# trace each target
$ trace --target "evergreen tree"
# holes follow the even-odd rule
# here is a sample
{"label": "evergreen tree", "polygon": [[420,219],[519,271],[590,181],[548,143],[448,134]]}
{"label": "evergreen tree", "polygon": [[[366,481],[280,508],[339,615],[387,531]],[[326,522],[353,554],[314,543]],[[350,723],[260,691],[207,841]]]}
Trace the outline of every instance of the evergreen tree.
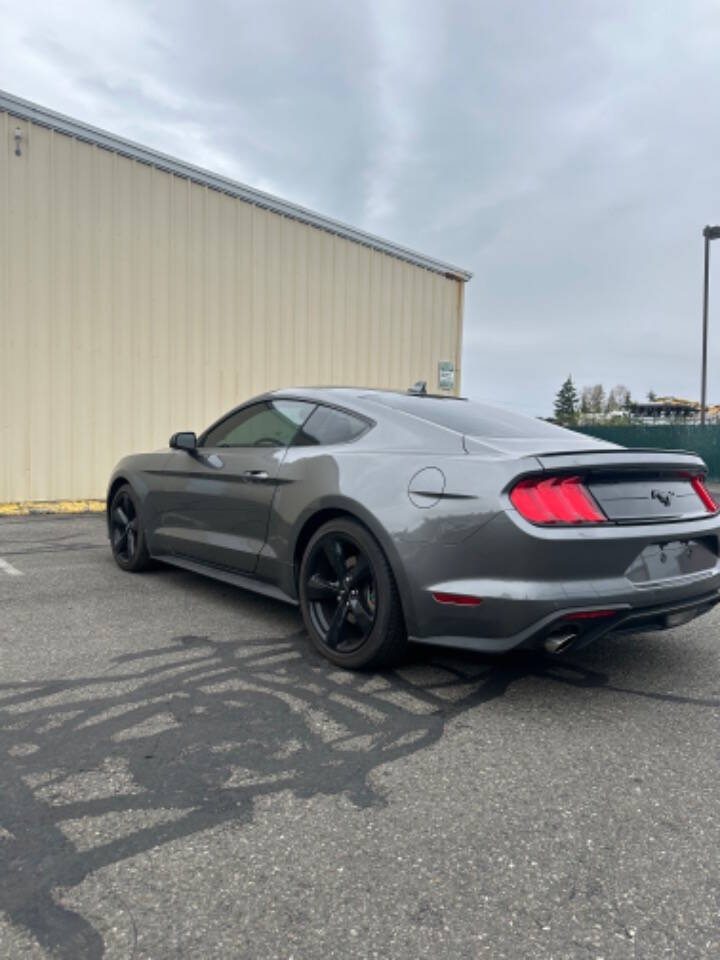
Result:
{"label": "evergreen tree", "polygon": [[571,376],[570,374],[557,393],[554,404],[554,413],[555,419],[564,424],[571,424],[575,422],[577,417],[579,402],[579,397]]}

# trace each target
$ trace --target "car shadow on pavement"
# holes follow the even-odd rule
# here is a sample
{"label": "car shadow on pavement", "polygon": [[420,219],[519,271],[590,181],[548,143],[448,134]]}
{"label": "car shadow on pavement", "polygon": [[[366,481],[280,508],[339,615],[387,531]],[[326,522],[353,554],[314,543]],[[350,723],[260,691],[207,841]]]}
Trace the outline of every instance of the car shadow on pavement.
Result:
{"label": "car shadow on pavement", "polygon": [[6,760],[0,802],[0,839],[4,868],[0,877],[0,913],[31,934],[54,956],[74,960],[103,957],[103,935],[71,906],[66,893],[96,870],[226,822],[250,822],[255,799],[290,789],[298,797],[345,794],[361,808],[386,802],[370,776],[374,769],[437,743],[448,721],[504,695],[512,684],[526,677],[577,688],[601,688],[648,697],[718,707],[720,702],[612,687],[606,674],[575,662],[531,654],[492,659],[429,649],[419,651],[404,668],[382,673],[350,673],[336,669],[313,653],[303,632],[264,640],[216,641],[207,635],[173,636],[166,645],[116,657],[100,675],[54,681],[0,684],[0,744]]}

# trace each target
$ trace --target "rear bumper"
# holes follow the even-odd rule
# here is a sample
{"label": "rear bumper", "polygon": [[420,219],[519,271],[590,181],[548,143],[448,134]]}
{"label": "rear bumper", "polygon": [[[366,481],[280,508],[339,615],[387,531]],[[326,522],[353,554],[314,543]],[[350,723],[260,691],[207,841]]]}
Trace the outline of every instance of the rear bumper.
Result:
{"label": "rear bumper", "polygon": [[[706,612],[720,600],[720,517],[687,523],[605,528],[601,530],[540,530],[504,513],[473,537],[452,549],[435,545],[413,555],[415,579],[414,606],[418,614],[409,631],[412,640],[488,652],[543,646],[549,634],[560,626],[577,628],[576,649],[610,632],[663,629],[675,625],[670,614],[687,612],[689,617]],[[686,542],[704,552],[701,568],[687,572],[679,564],[672,575],[659,580],[658,568],[669,569],[671,564],[649,567],[645,580],[638,573],[638,561],[648,550],[667,549]],[[483,599],[477,607],[439,604],[433,598],[434,593],[459,594]],[[611,610],[612,616],[573,624],[572,613]]]}
{"label": "rear bumper", "polygon": [[[596,619],[573,619],[579,608],[575,607],[553,612],[514,635],[501,637],[473,636],[466,634],[441,634],[434,636],[410,636],[410,641],[490,653],[502,653],[517,649],[547,649],[546,644],[561,636],[567,641],[563,648],[577,651],[608,634],[627,634],[639,632],[654,632],[674,628],[708,612],[720,602],[720,588],[698,596],[635,608],[628,606],[614,607],[612,615]],[[611,605],[595,602],[595,609],[610,609]]]}

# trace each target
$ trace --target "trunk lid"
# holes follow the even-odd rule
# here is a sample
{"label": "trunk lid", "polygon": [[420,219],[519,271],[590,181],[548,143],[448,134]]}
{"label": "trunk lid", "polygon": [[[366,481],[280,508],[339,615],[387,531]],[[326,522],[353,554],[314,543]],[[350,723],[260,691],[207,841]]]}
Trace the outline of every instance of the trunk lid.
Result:
{"label": "trunk lid", "polygon": [[708,472],[704,461],[696,454],[680,450],[626,448],[593,438],[567,432],[566,436],[552,437],[549,444],[547,437],[478,438],[465,435],[463,441],[466,452],[501,457],[514,461],[519,469],[516,481],[524,476],[537,475],[539,466],[544,474],[580,477],[583,484],[609,521],[617,523],[645,523],[706,518],[715,511],[704,502],[692,481],[696,478],[704,478]]}
{"label": "trunk lid", "polygon": [[693,483],[695,477],[704,477],[707,468],[701,458],[685,451],[647,450],[617,448],[601,450],[545,453],[536,457],[544,471],[555,473],[575,472],[583,477],[585,486],[609,520],[619,523],[656,522],[707,517],[709,512]]}

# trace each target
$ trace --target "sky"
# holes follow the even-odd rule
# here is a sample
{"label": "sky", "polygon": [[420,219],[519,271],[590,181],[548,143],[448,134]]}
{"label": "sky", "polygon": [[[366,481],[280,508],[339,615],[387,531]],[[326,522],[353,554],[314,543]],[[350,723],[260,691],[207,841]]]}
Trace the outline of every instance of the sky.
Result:
{"label": "sky", "polygon": [[[0,0],[0,88],[474,272],[467,288],[462,376],[463,394],[534,415],[549,415],[555,392],[569,373],[578,385],[625,383],[638,400],[649,392],[699,398],[704,224],[720,222],[720,1],[544,0],[489,2],[366,0],[347,2],[218,0],[157,2],[86,0],[51,2]],[[720,404],[720,241],[711,270],[709,401]]]}

